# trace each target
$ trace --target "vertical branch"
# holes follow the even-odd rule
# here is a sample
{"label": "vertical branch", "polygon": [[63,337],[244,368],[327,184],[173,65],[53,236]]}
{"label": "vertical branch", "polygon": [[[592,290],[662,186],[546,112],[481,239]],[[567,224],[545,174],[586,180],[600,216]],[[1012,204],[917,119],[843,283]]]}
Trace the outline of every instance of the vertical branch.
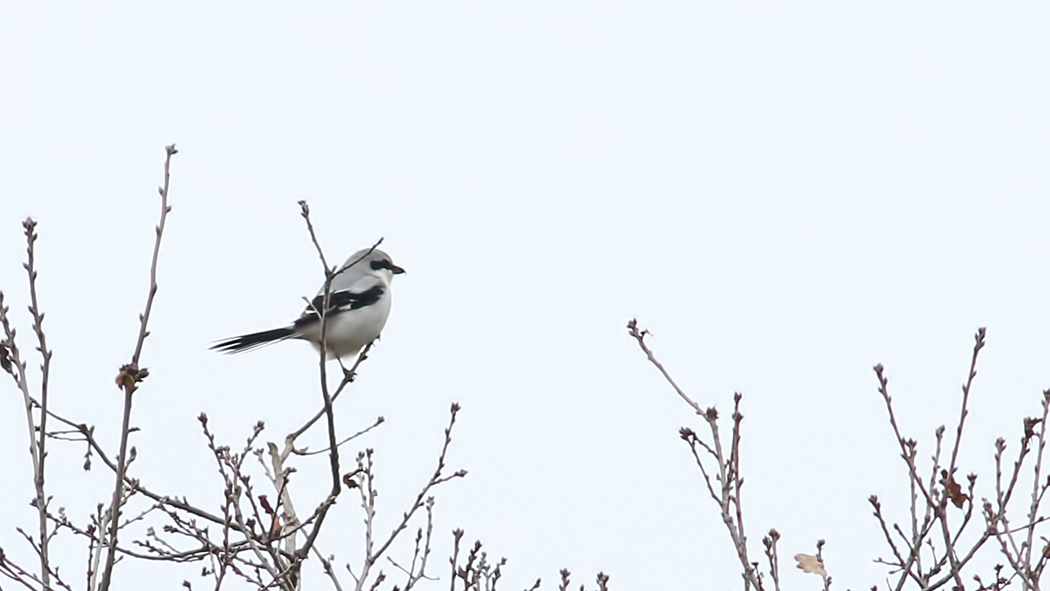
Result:
{"label": "vertical branch", "polygon": [[[923,588],[936,589],[952,582],[957,589],[964,588],[963,570],[993,535],[998,539],[1012,565],[1019,564],[1025,545],[1017,552],[1005,513],[1022,462],[1028,451],[1029,442],[1035,435],[1034,428],[1040,421],[1036,419],[1026,420],[1021,452],[1008,488],[1003,490],[1002,456],[1006,443],[1001,438],[996,442],[995,455],[997,510],[987,500],[982,504],[986,527],[965,550],[959,543],[970,524],[975,506],[974,493],[977,474],[967,475],[968,486],[965,490],[955,477],[966,419],[969,413],[968,405],[975,377],[979,354],[985,345],[986,329],[982,327],[977,330],[967,379],[962,387],[962,400],[954,441],[949,454],[944,444],[945,426],[940,426],[935,430],[936,445],[928,481],[924,482],[919,476],[916,441],[902,435],[895,416],[885,371],[881,364],[874,367],[879,384],[878,391],[885,403],[888,418],[908,470],[910,490],[911,539],[907,537],[896,523],[892,527],[908,547],[906,558],[899,551],[890,533],[875,495],[870,499],[887,541],[897,560],[895,564],[878,558],[877,562],[892,566],[899,577],[895,589],[900,591],[910,579]],[[962,511],[961,522],[953,535],[949,521],[949,514],[953,506]],[[923,549],[928,549],[931,563],[924,567],[922,557]],[[1014,561],[1006,549],[1008,543],[1013,544],[1018,560]],[[1034,515],[1043,492],[1034,493]],[[933,540],[935,527],[939,529],[942,547]],[[925,507],[920,521],[920,493]],[[1018,571],[1018,575],[1024,580],[1026,573]],[[1040,478],[1037,470],[1036,481]]]}
{"label": "vertical branch", "polygon": [[330,464],[332,479],[332,487],[330,495],[333,498],[339,495],[341,491],[339,454],[332,400],[328,387],[326,370],[327,348],[326,340],[327,336],[327,310],[329,305],[331,282],[331,276],[325,281],[324,296],[324,310],[321,314],[320,357],[319,366],[321,386],[328,431]]}
{"label": "vertical branch", "polygon": [[[286,448],[286,453],[279,452],[276,445],[268,442],[267,447],[272,468],[272,472],[267,468],[261,457],[261,452],[258,457],[279,496],[279,500],[281,507],[281,517],[283,521],[284,527],[298,527],[300,524],[288,486],[289,469],[285,468],[284,463],[290,452],[290,448]],[[285,551],[290,554],[294,554],[297,534],[293,533],[284,539]]]}
{"label": "vertical branch", "polygon": [[119,527],[120,508],[124,491],[124,477],[127,466],[127,443],[130,430],[130,420],[133,386],[126,386],[124,396],[120,448],[113,496],[107,517],[109,526],[107,541],[107,557],[102,573],[102,582],[99,591],[108,591],[110,584],[116,555],[117,535]]}
{"label": "vertical branch", "polygon": [[[308,204],[304,201],[299,201],[302,216],[306,222],[309,233],[317,251],[325,272],[325,279],[323,291],[323,300],[321,309],[317,311],[321,323],[320,342],[320,357],[319,366],[324,409],[328,424],[328,431],[330,450],[330,460],[332,476],[332,489],[330,495],[333,498],[339,495],[341,488],[338,448],[335,427],[335,421],[331,395],[328,388],[326,368],[327,352],[327,313],[330,306],[331,286],[336,273],[333,269],[328,266],[323,251],[317,239],[310,217],[310,210]],[[324,518],[321,514],[319,521]]]}
{"label": "vertical branch", "polygon": [[[331,506],[341,491],[340,462],[333,404],[334,396],[330,394],[327,378],[326,363],[328,358],[327,335],[327,313],[330,307],[332,282],[339,272],[328,265],[310,218],[310,210],[306,201],[299,201],[302,215],[325,272],[322,302],[319,310],[315,310],[320,320],[319,370],[324,409],[327,420],[332,485],[330,495],[321,503],[316,512],[316,520],[303,545],[295,554],[297,563],[305,559],[309,553]],[[312,420],[300,430],[286,439],[286,450],[290,450],[296,436],[310,427]],[[346,373],[336,395],[352,380],[352,373]],[[348,263],[344,269],[365,258],[380,244],[381,240],[359,259]],[[363,360],[359,355],[358,363]]]}
{"label": "vertical branch", "polygon": [[908,466],[911,481],[915,483],[929,506],[934,508],[936,504],[930,493],[924,485],[915,464],[915,454],[911,450],[915,445],[914,440],[904,438],[901,433],[894,414],[892,404],[892,398],[888,391],[888,379],[885,375],[883,364],[877,364],[874,368],[879,384],[879,392],[882,396],[887,408],[889,420],[898,444],[901,449],[901,456]]}
{"label": "vertical branch", "polygon": [[37,457],[34,467],[35,503],[38,512],[39,530],[39,551],[41,563],[41,578],[45,588],[49,585],[49,541],[47,521],[47,510],[48,500],[45,493],[46,431],[47,422],[49,373],[52,351],[48,350],[42,326],[44,314],[40,311],[37,294],[34,244],[37,238],[35,231],[36,222],[28,217],[23,224],[27,241],[27,263],[23,264],[28,274],[30,297],[29,311],[33,317],[33,327],[38,340],[38,349],[42,355],[40,397],[39,404],[41,409],[37,434]]}
{"label": "vertical branch", "polygon": [[[931,517],[931,510],[936,511],[937,505],[931,496],[930,491],[934,490],[939,463],[944,427],[939,427],[936,432],[937,444],[929,486],[925,486],[917,468],[917,443],[914,439],[906,438],[901,434],[892,404],[892,397],[888,390],[888,379],[881,363],[873,367],[879,383],[878,392],[883,398],[887,410],[888,418],[901,452],[901,457],[905,462],[908,469],[911,502],[912,538],[910,542],[905,538],[909,551],[906,560],[901,557],[894,544],[882,516],[877,498],[873,494],[869,500],[875,508],[875,515],[882,526],[886,539],[898,560],[899,577],[894,587],[895,591],[901,591],[909,579],[924,587],[927,575],[922,572],[921,557],[923,547],[934,521]],[[918,496],[917,492],[922,494],[924,507],[924,516],[921,526],[917,522],[917,510]],[[894,527],[900,533],[899,529],[894,523]]]}
{"label": "vertical branch", "polygon": [[[23,223],[27,244],[27,262],[22,265],[27,270],[30,296],[29,311],[33,318],[33,328],[38,340],[38,350],[42,355],[41,374],[41,394],[39,402],[33,400],[29,387],[26,370],[26,362],[22,361],[15,340],[16,331],[10,326],[7,316],[8,308],[3,305],[3,296],[0,292],[0,322],[3,326],[5,338],[0,344],[0,367],[11,374],[22,393],[26,415],[34,477],[35,496],[32,504],[36,507],[38,516],[39,538],[36,548],[40,561],[40,582],[45,589],[50,588],[51,569],[49,556],[48,501],[45,488],[46,436],[50,362],[53,352],[48,349],[42,325],[44,318],[39,306],[36,285],[37,272],[35,266],[35,242],[38,236],[35,232],[36,222],[28,217]],[[33,411],[34,404],[41,409],[39,424],[37,424]]]}
{"label": "vertical branch", "polygon": [[975,343],[971,359],[971,363],[966,383],[962,387],[963,394],[956,436],[947,470],[942,471],[942,487],[943,493],[937,506],[933,508],[935,516],[941,524],[941,531],[945,546],[945,555],[950,569],[950,573],[959,589],[964,588],[961,572],[962,566],[956,553],[955,544],[949,531],[948,516],[948,502],[949,498],[961,508],[963,502],[956,502],[966,498],[959,490],[954,476],[966,418],[968,414],[968,402],[976,372],[976,365],[979,353],[985,344],[986,328],[980,327],[975,335]]}
{"label": "vertical branch", "polygon": [[[26,362],[21,360],[20,353],[15,341],[16,331],[10,324],[7,314],[9,309],[4,305],[3,295],[0,291],[0,323],[4,328],[5,339],[0,345],[0,366],[12,376],[22,393],[30,444],[30,450],[36,487],[36,496],[33,503],[37,506],[38,514],[42,514],[45,521],[43,528],[45,535],[41,538],[46,541],[46,505],[43,496],[43,477],[37,473],[43,466],[41,451],[39,447],[39,442],[35,437],[36,425],[33,413],[34,402],[31,395],[26,374]],[[49,579],[48,566],[43,551],[40,555],[41,563],[41,575],[45,581]]]}
{"label": "vertical branch", "polygon": [[[304,199],[298,202],[309,233],[325,272],[325,281],[323,287],[322,304],[320,309],[315,309],[321,324],[320,337],[320,359],[319,364],[322,394],[324,402],[324,413],[328,420],[328,431],[333,485],[331,495],[332,499],[340,493],[340,474],[338,448],[336,436],[334,413],[332,403],[342,390],[353,378],[356,368],[366,357],[371,346],[370,342],[359,355],[357,361],[351,370],[344,373],[344,379],[334,395],[330,395],[325,367],[328,355],[327,344],[327,315],[330,305],[332,283],[336,276],[369,256],[383,241],[382,237],[357,259],[347,262],[340,270],[329,266],[311,221],[309,205]],[[309,428],[318,417],[317,416],[289,437],[290,441]]]}
{"label": "vertical branch", "polygon": [[117,551],[117,535],[119,527],[120,507],[124,491],[124,483],[127,465],[127,448],[130,431],[130,421],[132,398],[138,384],[148,376],[148,370],[138,367],[145,339],[149,335],[148,323],[154,299],[158,288],[156,279],[160,246],[167,215],[171,210],[168,201],[171,157],[178,153],[174,144],[166,146],[163,186],[159,190],[161,201],[161,210],[159,223],[156,227],[156,235],[150,270],[150,286],[144,311],[140,316],[140,327],[135,349],[130,363],[122,367],[117,377],[117,383],[124,391],[124,402],[119,455],[117,460],[116,479],[109,515],[109,527],[107,557],[102,576],[100,591],[108,591],[112,578],[112,573]]}
{"label": "vertical branch", "polygon": [[965,421],[968,414],[967,406],[973,380],[976,375],[976,365],[979,353],[985,344],[986,328],[981,327],[975,335],[975,343],[971,360],[971,365],[966,384],[962,387],[963,393],[962,403],[956,437],[953,448],[948,470],[949,475],[954,475],[959,450]]}
{"label": "vertical branch", "polygon": [[[729,459],[725,458],[717,420],[719,415],[713,407],[702,415],[710,427],[714,449],[713,454],[719,466],[718,479],[721,485],[721,496],[717,500],[721,510],[723,520],[729,531],[743,569],[744,589],[748,590],[753,586],[760,591],[764,588],[753,564],[749,559],[745,533],[741,521],[734,519],[733,510],[735,504],[737,517],[742,517],[738,496],[734,501],[734,490],[739,494],[740,482],[739,475],[734,474],[736,463],[734,456],[734,449],[738,445],[739,421],[743,417],[738,412],[734,412],[734,440],[731,444],[731,454]],[[739,402],[739,394],[734,396]]]}
{"label": "vertical branch", "polygon": [[769,571],[774,584],[774,591],[780,591],[779,566],[779,561],[777,547],[777,543],[780,538],[779,532],[775,529],[771,529],[768,535],[762,540],[769,566]]}
{"label": "vertical branch", "polygon": [[369,447],[366,451],[358,453],[357,460],[358,467],[357,472],[360,476],[361,482],[358,486],[363,508],[365,512],[365,537],[364,550],[365,556],[360,577],[356,580],[355,591],[361,591],[366,583],[373,563],[374,537],[375,506],[377,493],[374,487],[373,463],[372,458],[373,450]]}
{"label": "vertical branch", "polygon": [[[332,486],[330,494],[317,510],[316,520],[303,546],[295,553],[299,561],[306,558],[326,517],[328,510],[341,491],[340,462],[333,404],[334,396],[330,394],[327,377],[326,362],[328,358],[327,337],[327,313],[330,307],[332,282],[339,273],[364,259],[376,249],[383,239],[379,239],[370,249],[357,259],[349,262],[340,270],[328,266],[327,261],[316,235],[310,216],[310,210],[306,201],[299,201],[302,215],[325,272],[321,309],[316,310],[320,321],[319,369],[322,395],[324,404],[324,414],[327,419]],[[344,374],[344,380],[337,391],[336,395],[352,380],[353,370]],[[312,421],[286,440],[286,449],[290,447],[289,443],[311,425]],[[363,355],[359,355],[358,364],[363,360]]]}
{"label": "vertical branch", "polygon": [[156,228],[156,238],[152,255],[150,271],[150,287],[144,311],[140,318],[140,329],[131,363],[134,367],[138,367],[145,339],[149,334],[147,327],[154,299],[158,289],[157,280],[157,271],[160,245],[162,236],[165,226],[167,214],[171,211],[168,201],[170,174],[170,164],[172,156],[178,153],[174,144],[166,146],[166,158],[164,166],[163,186],[158,189],[161,199],[161,210],[159,222]]}
{"label": "vertical branch", "polygon": [[940,523],[945,546],[945,553],[949,566],[949,574],[954,580],[959,590],[965,589],[961,573],[961,566],[956,555],[956,550],[952,541],[948,524],[946,499],[942,499],[941,504],[936,508],[935,512]]}
{"label": "vertical branch", "polygon": [[[297,559],[296,565],[307,557],[331,506],[341,491],[340,464],[332,397],[329,391],[327,378],[326,363],[328,357],[327,340],[327,313],[330,307],[331,287],[336,271],[328,265],[311,221],[309,207],[306,201],[300,200],[299,204],[310,235],[324,269],[325,276],[321,309],[316,311],[320,322],[319,369],[322,395],[324,404],[324,411],[327,421],[329,445],[329,453],[332,481],[331,492],[325,501],[319,506],[316,521],[303,546],[295,555]],[[297,571],[295,575],[298,580]]]}
{"label": "vertical branch", "polygon": [[[817,540],[817,559],[823,567],[824,563],[822,555],[822,550],[825,543],[823,539]],[[822,575],[824,585],[823,588],[824,591],[830,591],[832,579],[827,573],[825,569]],[[963,591],[963,587],[960,586],[959,591]]]}
{"label": "vertical branch", "polygon": [[[460,407],[456,402],[451,405],[449,423],[444,432],[445,437],[435,470],[430,479],[422,488],[409,509],[402,514],[402,519],[393,529],[385,541],[379,544],[377,550],[373,528],[376,509],[376,498],[378,494],[374,487],[374,477],[372,458],[373,451],[369,449],[358,454],[358,470],[347,478],[349,487],[352,476],[360,475],[360,483],[355,485],[359,490],[365,515],[365,555],[361,570],[356,582],[355,591],[362,591],[372,568],[380,559],[408,524],[417,511],[427,505],[427,497],[431,489],[451,480],[466,477],[466,470],[459,470],[450,474],[444,474],[447,452],[452,440],[452,433]],[[456,536],[456,553],[457,552],[461,533]],[[455,579],[455,564],[453,560],[453,587]],[[384,576],[381,570],[379,576]]]}
{"label": "vertical branch", "polygon": [[1031,588],[1036,581],[1031,581],[1032,554],[1035,529],[1038,519],[1038,507],[1046,484],[1041,478],[1041,472],[1043,456],[1045,449],[1048,413],[1050,415],[1050,390],[1045,390],[1043,394],[1043,415],[1040,424],[1039,439],[1033,471],[1032,497],[1028,517],[1028,524],[1027,541],[1025,549],[1026,556],[1024,562],[1028,572],[1018,573],[1023,577],[1025,588]]}
{"label": "vertical branch", "polygon": [[454,545],[453,554],[450,560],[451,566],[450,591],[455,591],[455,584],[457,576],[457,569],[458,557],[460,549],[460,542],[464,534],[463,529],[453,529]]}
{"label": "vertical branch", "polygon": [[[742,552],[746,555],[747,549],[746,535],[743,520],[741,489],[743,480],[740,470],[740,432],[743,416],[739,411],[739,407],[742,396],[738,391],[734,396],[733,428],[729,462],[731,478],[734,489],[733,498],[736,509],[736,522]],[[747,564],[751,564],[750,559]]]}

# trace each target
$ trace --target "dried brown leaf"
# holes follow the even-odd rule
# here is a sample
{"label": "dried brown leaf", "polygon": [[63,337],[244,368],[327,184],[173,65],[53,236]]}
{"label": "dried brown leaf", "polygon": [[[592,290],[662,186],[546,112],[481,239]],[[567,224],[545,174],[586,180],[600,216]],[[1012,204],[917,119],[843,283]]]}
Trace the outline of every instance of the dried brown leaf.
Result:
{"label": "dried brown leaf", "polygon": [[944,481],[945,491],[951,501],[956,507],[961,509],[966,502],[970,500],[970,497],[964,493],[961,487],[954,478],[954,475],[948,474],[946,470],[942,470],[942,477]]}
{"label": "dried brown leaf", "polygon": [[808,554],[800,553],[793,556],[797,563],[797,567],[806,573],[817,574],[822,577],[828,577],[820,558]]}

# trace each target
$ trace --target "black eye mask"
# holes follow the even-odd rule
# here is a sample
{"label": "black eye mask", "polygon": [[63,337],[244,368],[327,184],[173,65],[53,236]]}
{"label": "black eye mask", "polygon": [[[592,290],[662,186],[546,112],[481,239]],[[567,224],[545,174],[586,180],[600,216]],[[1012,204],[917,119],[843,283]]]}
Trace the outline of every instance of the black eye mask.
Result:
{"label": "black eye mask", "polygon": [[385,260],[371,261],[370,265],[373,270],[385,269],[389,270],[394,274],[401,274],[405,272],[403,268],[393,265],[391,261],[383,259]]}

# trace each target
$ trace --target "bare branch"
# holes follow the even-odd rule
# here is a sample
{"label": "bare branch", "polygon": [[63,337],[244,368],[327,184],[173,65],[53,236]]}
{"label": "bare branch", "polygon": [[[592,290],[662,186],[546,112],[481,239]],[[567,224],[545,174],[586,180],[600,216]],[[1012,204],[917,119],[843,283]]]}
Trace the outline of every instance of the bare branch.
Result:
{"label": "bare branch", "polygon": [[138,384],[148,376],[148,370],[138,367],[145,339],[149,335],[148,323],[157,289],[157,271],[159,252],[167,215],[172,210],[168,204],[171,157],[177,153],[174,143],[166,147],[166,154],[163,185],[159,190],[161,201],[160,220],[156,228],[156,234],[150,270],[150,286],[144,311],[140,316],[140,328],[134,352],[130,363],[121,368],[117,378],[117,383],[124,391],[124,404],[119,454],[117,461],[116,479],[109,517],[110,526],[108,540],[108,551],[99,591],[108,591],[112,578],[112,573],[116,557],[117,535],[119,523],[120,503],[123,496],[127,463],[127,447],[130,430],[130,422],[132,398]]}
{"label": "bare branch", "polygon": [[[374,550],[373,526],[375,511],[375,499],[377,495],[373,487],[374,479],[371,460],[372,450],[368,450],[358,456],[358,469],[355,474],[359,474],[363,482],[359,486],[362,504],[366,514],[365,521],[365,557],[354,591],[362,591],[367,581],[369,573],[374,564],[381,558],[401,532],[405,529],[415,513],[426,504],[426,500],[432,488],[453,479],[465,477],[467,473],[464,469],[448,475],[444,474],[447,451],[452,440],[452,433],[460,406],[454,403],[450,406],[450,421],[444,432],[444,440],[436,468],[429,481],[425,484],[408,510],[403,513],[401,520],[378,549]],[[350,481],[352,475],[348,475],[347,480]]]}
{"label": "bare branch", "polygon": [[[341,446],[346,443],[366,434],[379,426],[385,422],[385,418],[380,416],[369,426],[338,442],[337,446]],[[329,451],[328,447],[323,449],[310,451],[302,450],[292,450],[296,455],[307,456],[321,454]]]}
{"label": "bare branch", "polygon": [[685,402],[690,405],[699,416],[704,414],[703,409],[680,388],[661,363],[657,360],[655,356],[645,343],[645,337],[651,333],[647,330],[639,330],[636,319],[633,319],[626,324],[631,337],[635,338],[641,349],[646,355],[648,359],[661,373],[665,379]]}
{"label": "bare branch", "polygon": [[957,461],[965,420],[968,415],[968,411],[967,407],[970,393],[971,393],[973,380],[976,376],[976,366],[978,359],[978,355],[985,344],[986,328],[980,327],[975,335],[975,343],[972,355],[970,368],[966,383],[962,386],[963,396],[955,440],[948,469],[948,474],[954,474],[957,465]]}
{"label": "bare branch", "polygon": [[35,266],[35,251],[34,247],[37,237],[35,230],[36,222],[28,217],[23,224],[27,241],[27,261],[24,266],[28,274],[30,297],[30,305],[29,310],[33,318],[33,327],[38,340],[38,350],[42,355],[40,397],[40,406],[42,410],[37,428],[38,439],[36,444],[37,450],[34,468],[35,502],[38,514],[39,536],[39,556],[41,564],[41,580],[46,589],[50,584],[49,536],[47,525],[47,511],[48,499],[45,492],[45,473],[47,430],[47,411],[49,400],[48,393],[50,363],[53,352],[47,348],[45,333],[42,326],[44,315],[40,310],[36,286],[37,272]]}
{"label": "bare branch", "polygon": [[[710,495],[719,506],[721,517],[729,533],[742,568],[745,591],[753,587],[760,591],[764,589],[762,579],[755,563],[749,559],[746,534],[743,522],[741,491],[743,480],[740,470],[740,444],[742,416],[739,410],[742,397],[740,393],[734,393],[733,428],[731,436],[729,458],[725,456],[718,424],[718,411],[713,407],[704,410],[680,388],[646,344],[645,337],[651,334],[646,330],[638,328],[637,320],[633,319],[626,324],[630,336],[634,338],[651,363],[655,366],[680,397],[707,423],[711,433],[711,445],[705,443],[689,428],[680,429],[680,437],[690,445],[695,460],[702,473]],[[718,469],[714,474],[719,486],[717,493],[697,448],[702,447],[714,459]]]}

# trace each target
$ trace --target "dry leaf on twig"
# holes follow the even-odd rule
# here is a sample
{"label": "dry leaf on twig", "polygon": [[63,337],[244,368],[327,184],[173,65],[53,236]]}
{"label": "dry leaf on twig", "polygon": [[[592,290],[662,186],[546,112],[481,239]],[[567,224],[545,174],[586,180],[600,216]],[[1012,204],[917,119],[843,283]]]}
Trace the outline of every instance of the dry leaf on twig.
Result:
{"label": "dry leaf on twig", "polygon": [[793,556],[797,563],[797,567],[806,573],[817,574],[823,577],[828,577],[821,560],[815,556],[802,553],[800,553]]}
{"label": "dry leaf on twig", "polygon": [[951,501],[957,508],[962,509],[965,503],[971,498],[963,492],[961,487],[954,478],[954,476],[949,474],[946,470],[942,470],[941,472],[946,494]]}

